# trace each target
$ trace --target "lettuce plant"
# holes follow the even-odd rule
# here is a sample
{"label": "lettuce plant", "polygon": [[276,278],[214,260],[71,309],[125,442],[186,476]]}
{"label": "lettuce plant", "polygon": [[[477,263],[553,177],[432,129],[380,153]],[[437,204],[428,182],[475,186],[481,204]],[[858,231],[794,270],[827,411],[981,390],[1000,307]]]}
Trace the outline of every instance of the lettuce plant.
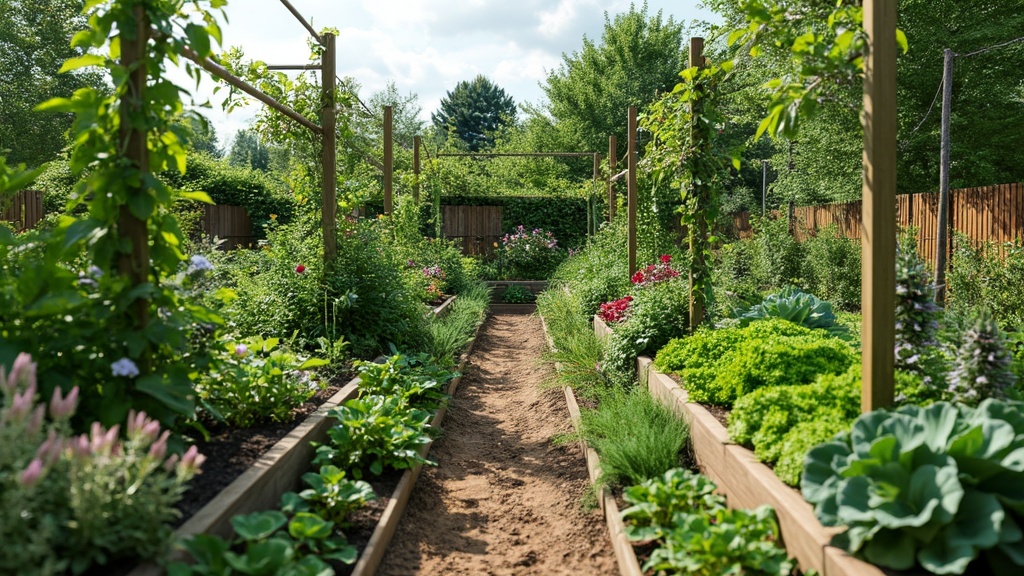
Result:
{"label": "lettuce plant", "polygon": [[836,329],[836,319],[830,303],[823,301],[812,295],[791,286],[766,297],[762,302],[737,315],[741,326],[745,326],[756,320],[767,318],[781,318],[812,329]]}
{"label": "lettuce plant", "polygon": [[817,446],[807,454],[801,488],[805,499],[814,505],[817,517],[826,526],[846,526],[847,530],[835,537],[833,543],[877,565],[895,569],[909,569],[918,564],[934,574],[962,574],[976,559],[990,574],[1020,574],[1024,567],[1024,532],[1020,529],[1024,504],[1024,403],[986,399],[977,408],[940,402],[927,407],[907,406],[894,411],[879,411],[859,416],[850,432],[838,435],[834,441]]}

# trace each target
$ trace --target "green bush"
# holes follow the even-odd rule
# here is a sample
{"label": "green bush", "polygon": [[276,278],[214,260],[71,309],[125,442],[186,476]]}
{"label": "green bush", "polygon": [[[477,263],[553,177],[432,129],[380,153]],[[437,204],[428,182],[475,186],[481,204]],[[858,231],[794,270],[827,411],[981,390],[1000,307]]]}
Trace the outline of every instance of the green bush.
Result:
{"label": "green bush", "polygon": [[954,237],[954,249],[951,261],[951,269],[946,278],[948,289],[948,308],[963,315],[984,307],[991,311],[1003,329],[1009,331],[1024,331],[1024,291],[1019,288],[1024,285],[1024,238],[1004,245],[1005,257],[1000,259],[995,245],[973,246],[968,238],[958,234]]}
{"label": "green bush", "polygon": [[835,305],[839,309],[850,311],[860,309],[861,301],[861,245],[859,240],[853,240],[840,236],[836,225],[830,225],[818,231],[816,235],[807,239],[803,244],[803,280],[808,291]]}
{"label": "green bush", "polygon": [[629,384],[635,377],[637,356],[647,354],[652,355],[672,339],[686,333],[689,328],[689,300],[687,283],[680,276],[634,290],[629,314],[626,319],[617,324],[608,342],[602,367],[612,381],[621,385]]}
{"label": "green bush", "polygon": [[744,328],[731,327],[718,330],[702,330],[690,337],[669,344],[656,356],[656,365],[663,370],[679,374],[693,401],[730,405],[738,398],[758,388],[769,386],[807,384],[820,374],[828,373],[835,374],[844,372],[855,361],[855,354],[847,344],[820,331],[811,330],[781,319],[768,319],[752,323]]}
{"label": "green bush", "polygon": [[803,259],[803,247],[789,233],[788,222],[784,219],[767,219],[756,219],[752,222],[754,233],[750,242],[751,262],[751,275],[761,290],[779,289],[792,284],[799,284],[802,277],[801,266]]}
{"label": "green bush", "polygon": [[788,485],[798,487],[800,483],[807,454],[814,446],[830,441],[838,434],[850,430],[851,420],[838,418],[834,415],[830,414],[823,417],[798,422],[782,437],[778,460],[775,464],[774,471],[777,477]]}
{"label": "green bush", "polygon": [[1002,575],[1019,574],[1024,570],[1024,535],[1021,531],[1022,512],[1020,455],[1024,449],[1024,403],[988,399],[973,408],[940,402],[927,407],[906,406],[894,411],[881,410],[859,416],[851,431],[808,452],[801,487],[804,496],[814,507],[817,518],[826,526],[845,526],[846,530],[833,539],[833,544],[882,567],[905,571],[918,565],[935,574],[981,573]]}
{"label": "green bush", "polygon": [[572,253],[555,271],[550,281],[551,291],[565,285],[579,300],[581,316],[589,317],[596,313],[602,303],[618,298],[630,290],[630,274],[628,267],[625,219],[619,217],[615,222],[602,228],[582,251]]}
{"label": "green bush", "polygon": [[648,478],[658,476],[680,464],[681,454],[689,439],[689,428],[685,420],[651,396],[646,389],[637,387],[627,390],[614,387],[601,397],[598,409],[582,411],[581,431],[585,441],[600,455],[602,471],[602,481],[610,485],[627,485],[639,483]]}

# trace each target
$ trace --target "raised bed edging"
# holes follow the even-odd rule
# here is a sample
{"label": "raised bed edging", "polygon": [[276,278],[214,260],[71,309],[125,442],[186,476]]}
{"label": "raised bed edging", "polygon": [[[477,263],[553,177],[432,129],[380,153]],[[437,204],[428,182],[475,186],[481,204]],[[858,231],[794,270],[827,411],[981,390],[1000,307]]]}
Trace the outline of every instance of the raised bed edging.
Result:
{"label": "raised bed edging", "polygon": [[[605,516],[611,542],[621,576],[642,576],[642,571],[631,542],[626,534],[620,511],[614,498],[606,488],[602,488],[598,502]],[[581,439],[579,444],[584,454],[591,482],[595,487],[600,474],[600,462],[596,451],[588,445]],[[581,414],[572,387],[565,386],[563,390],[573,426],[579,432]],[[542,326],[549,348],[554,349],[554,344],[548,332],[546,322],[541,315]],[[556,370],[560,367],[556,362]]]}
{"label": "raised bed edging", "polygon": [[882,576],[887,573],[878,567],[853,557],[841,549],[829,545],[831,537],[842,530],[822,526],[815,516],[812,507],[796,490],[782,482],[769,467],[758,461],[752,451],[729,441],[727,430],[709,411],[699,404],[688,402],[688,393],[671,378],[655,369],[651,358],[642,356],[637,359],[641,385],[646,385],[651,394],[685,417],[690,424],[690,433],[695,457],[699,468],[717,484],[720,492],[725,495],[730,506],[736,508],[753,508],[765,504],[772,505],[778,519],[782,540],[791,556],[797,559],[803,571],[814,569],[822,576]]}

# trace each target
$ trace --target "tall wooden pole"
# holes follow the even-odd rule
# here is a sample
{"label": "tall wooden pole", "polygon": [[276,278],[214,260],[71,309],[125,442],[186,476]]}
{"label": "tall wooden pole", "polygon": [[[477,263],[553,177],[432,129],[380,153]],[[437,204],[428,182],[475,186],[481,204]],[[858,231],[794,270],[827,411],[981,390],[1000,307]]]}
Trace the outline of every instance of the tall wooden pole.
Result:
{"label": "tall wooden pole", "polygon": [[414,182],[413,192],[414,204],[418,207],[419,203],[421,188],[420,177],[421,169],[420,156],[421,136],[414,136],[414,152],[413,156]]}
{"label": "tall wooden pole", "polygon": [[609,163],[608,174],[609,174],[607,195],[608,193],[608,218],[609,222],[613,221],[616,213],[616,201],[614,181],[612,179],[616,173],[617,165],[617,139],[615,135],[610,135],[609,140],[608,163]]}
{"label": "tall wooden pole", "polygon": [[384,106],[384,161],[383,180],[384,194],[384,210],[385,214],[392,214],[393,210],[393,106]]}
{"label": "tall wooden pole", "polygon": [[936,264],[934,273],[935,293],[935,302],[941,306],[945,301],[946,287],[945,273],[947,264],[948,243],[949,188],[950,146],[950,121],[954,54],[952,50],[944,49],[943,85],[943,93],[941,113],[940,176],[940,190],[938,212],[936,247]]}
{"label": "tall wooden pole", "polygon": [[592,233],[596,233],[599,227],[600,196],[597,192],[600,185],[600,166],[602,158],[601,153],[595,153],[593,159],[593,177],[592,175],[593,185],[592,190],[589,196],[591,199],[591,217],[593,228]]}
{"label": "tall wooden pole", "polygon": [[325,264],[329,264],[335,260],[337,251],[336,240],[336,219],[337,203],[336,192],[337,184],[336,161],[336,109],[335,105],[336,87],[336,58],[335,35],[329,32],[322,35],[323,54],[321,71],[323,92],[321,118],[323,132],[322,137],[322,225]]}
{"label": "tall wooden pole", "polygon": [[[122,31],[121,37],[121,64],[129,70],[127,91],[120,103],[120,139],[125,158],[143,175],[149,170],[149,156],[146,131],[132,120],[132,116],[141,113],[147,81],[147,46],[150,26],[142,5],[134,7],[135,29]],[[147,221],[131,213],[130,202],[121,206],[118,218],[118,234],[121,239],[130,241],[130,252],[119,254],[117,264],[119,274],[130,279],[132,286],[141,286],[149,281],[149,235]],[[133,304],[132,311],[135,329],[143,330],[148,322],[148,299],[138,297]],[[141,177],[128,186],[128,198],[150,194]]]}
{"label": "tall wooden pole", "polygon": [[[706,220],[698,217],[697,229],[690,228],[690,242],[691,261],[689,279],[690,300],[689,313],[689,325],[692,333],[704,321],[707,297],[705,293],[697,294],[694,289],[695,284],[700,283],[701,279],[708,274],[705,261],[705,250],[707,243],[708,232]],[[689,53],[689,66],[700,68],[704,66],[703,45],[703,38],[695,37],[691,39]],[[705,210],[709,202],[706,183],[697,183],[694,190],[697,194],[698,210]],[[696,117],[700,112],[697,102],[691,102],[691,117]],[[691,121],[691,143],[696,137],[693,130],[695,122]]]}
{"label": "tall wooden pole", "polygon": [[896,167],[896,56],[897,46],[895,36],[897,13],[895,0],[864,0],[863,19],[868,39],[868,48],[864,66],[864,125],[862,245],[863,249],[862,282],[862,410],[866,412],[891,405],[894,398],[895,258],[896,229],[895,214]]}
{"label": "tall wooden pole", "polygon": [[631,277],[637,271],[637,205],[638,199],[636,174],[637,168],[637,107],[628,107],[628,132],[627,165],[628,169],[627,180],[627,228],[628,242],[627,246],[628,268],[628,273]]}

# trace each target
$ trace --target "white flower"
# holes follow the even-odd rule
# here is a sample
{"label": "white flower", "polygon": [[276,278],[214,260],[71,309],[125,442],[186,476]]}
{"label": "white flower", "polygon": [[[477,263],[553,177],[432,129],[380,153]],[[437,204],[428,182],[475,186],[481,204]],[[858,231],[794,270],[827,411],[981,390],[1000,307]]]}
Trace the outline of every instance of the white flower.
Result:
{"label": "white flower", "polygon": [[190,264],[186,272],[189,274],[197,272],[208,271],[213,270],[213,265],[208,260],[208,259],[201,255],[193,255],[190,259]]}
{"label": "white flower", "polygon": [[111,364],[112,375],[116,377],[122,376],[132,378],[138,376],[140,373],[136,364],[129,358],[124,357]]}

